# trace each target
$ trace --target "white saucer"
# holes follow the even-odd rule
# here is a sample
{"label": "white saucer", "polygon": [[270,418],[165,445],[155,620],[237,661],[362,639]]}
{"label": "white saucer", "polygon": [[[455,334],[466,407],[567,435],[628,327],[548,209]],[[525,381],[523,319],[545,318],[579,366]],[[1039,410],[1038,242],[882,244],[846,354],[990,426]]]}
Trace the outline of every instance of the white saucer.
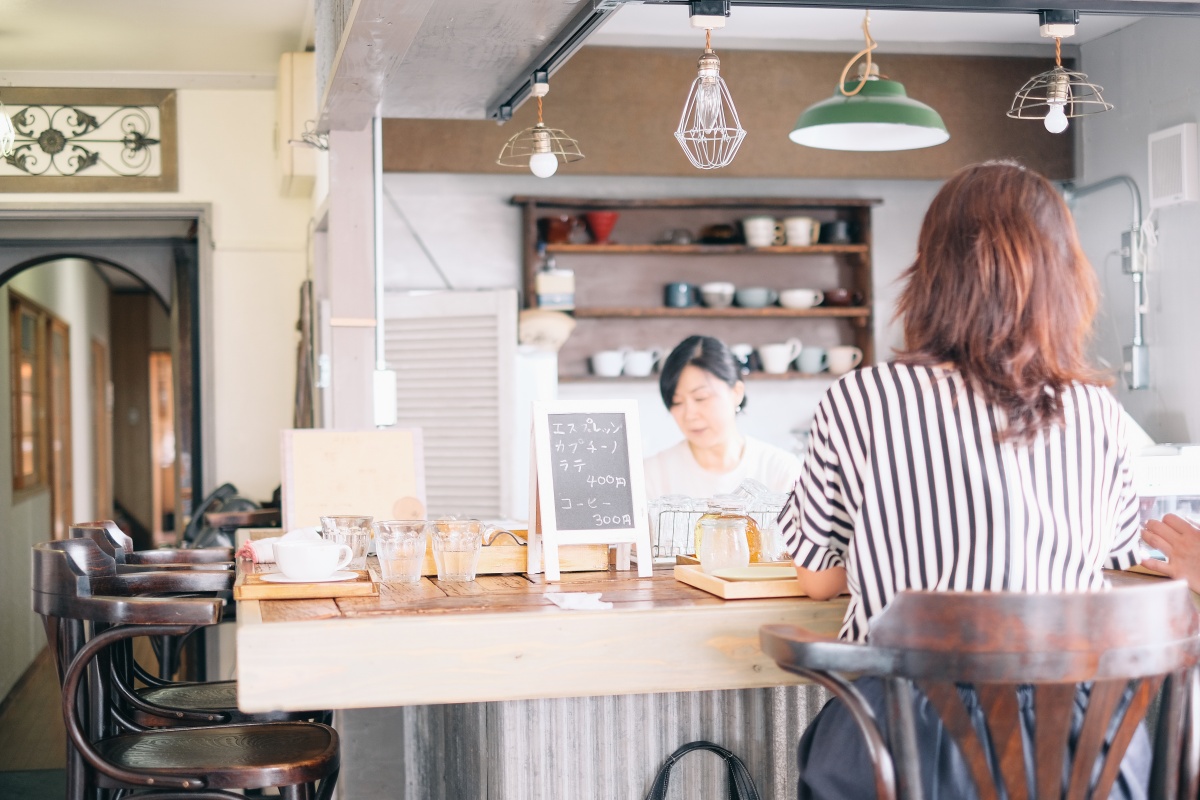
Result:
{"label": "white saucer", "polygon": [[291,578],[281,573],[272,573],[260,575],[262,581],[274,583],[314,583],[335,582],[349,580],[358,577],[357,572],[347,571],[339,571],[326,578],[316,580]]}

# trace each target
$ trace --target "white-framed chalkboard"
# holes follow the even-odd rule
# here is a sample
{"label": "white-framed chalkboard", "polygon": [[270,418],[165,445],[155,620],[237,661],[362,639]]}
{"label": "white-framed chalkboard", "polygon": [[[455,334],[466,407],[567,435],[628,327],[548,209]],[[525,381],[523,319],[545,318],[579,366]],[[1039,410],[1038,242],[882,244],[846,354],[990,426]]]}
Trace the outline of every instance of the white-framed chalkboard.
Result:
{"label": "white-framed chalkboard", "polygon": [[[639,576],[650,577],[652,568],[639,419],[636,400],[574,400],[535,402],[532,408],[532,435],[530,523],[528,556],[530,572],[539,572],[543,559],[547,580],[559,580],[558,546],[576,544],[615,544],[636,546]],[[618,547],[618,569],[629,569],[629,547]]]}

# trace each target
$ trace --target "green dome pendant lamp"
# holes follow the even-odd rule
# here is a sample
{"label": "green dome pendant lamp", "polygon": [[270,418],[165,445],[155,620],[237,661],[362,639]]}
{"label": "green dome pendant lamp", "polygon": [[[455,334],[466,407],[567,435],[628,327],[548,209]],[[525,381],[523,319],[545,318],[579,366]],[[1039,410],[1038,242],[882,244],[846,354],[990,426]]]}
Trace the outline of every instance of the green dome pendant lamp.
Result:
{"label": "green dome pendant lamp", "polygon": [[[812,105],[802,113],[789,138],[799,144],[815,148],[858,152],[908,150],[933,146],[946,142],[950,136],[940,116],[933,108],[907,96],[903,83],[880,77],[877,65],[872,62],[871,52],[878,46],[869,31],[870,16],[867,12],[862,26],[867,47],[852,57],[845,67],[832,97]],[[865,63],[860,66],[858,80],[847,81],[847,74],[854,63],[865,56]]]}

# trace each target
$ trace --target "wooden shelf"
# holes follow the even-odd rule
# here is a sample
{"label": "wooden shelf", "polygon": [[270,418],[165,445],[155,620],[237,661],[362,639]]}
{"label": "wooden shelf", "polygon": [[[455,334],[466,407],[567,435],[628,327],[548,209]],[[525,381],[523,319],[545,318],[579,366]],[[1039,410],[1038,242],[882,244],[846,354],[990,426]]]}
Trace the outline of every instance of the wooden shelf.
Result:
{"label": "wooden shelf", "polygon": [[681,197],[650,199],[580,198],[533,196],[519,196],[512,197],[511,203],[515,205],[535,206],[540,208],[595,209],[605,210],[628,209],[752,208],[771,209],[808,209],[815,210],[868,208],[881,204],[882,200],[875,198],[821,198],[751,197],[721,197],[715,198]]}
{"label": "wooden shelf", "polygon": [[767,255],[865,255],[868,251],[868,244],[820,244],[808,246],[786,246],[752,247],[740,244],[687,244],[567,244],[547,244],[546,251],[552,254],[578,254],[601,255],[630,254],[691,255],[735,255],[744,254]]}
{"label": "wooden shelf", "polygon": [[[657,374],[645,377],[620,376],[616,377],[602,377],[590,374],[582,375],[572,375],[560,374],[558,379],[560,383],[594,382],[599,383],[657,383],[659,378]],[[757,371],[742,376],[742,380],[753,381],[832,380],[837,377],[828,372],[816,374],[801,373],[790,370],[786,373],[774,374]]]}
{"label": "wooden shelf", "polygon": [[854,319],[867,318],[872,314],[868,307],[821,307],[806,309],[790,309],[778,307],[752,308],[729,307],[725,308],[710,308],[700,307],[678,308],[660,306],[652,307],[597,308],[577,307],[573,314],[578,318],[738,318],[750,319],[771,318],[833,318]]}

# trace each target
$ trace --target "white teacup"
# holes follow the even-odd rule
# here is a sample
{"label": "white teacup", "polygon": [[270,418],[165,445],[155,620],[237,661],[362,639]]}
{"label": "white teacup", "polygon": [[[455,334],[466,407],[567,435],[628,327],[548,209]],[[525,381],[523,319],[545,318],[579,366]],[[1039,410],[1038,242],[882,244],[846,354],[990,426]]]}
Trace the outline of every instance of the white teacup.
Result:
{"label": "white teacup", "polygon": [[591,357],[592,370],[598,377],[617,377],[621,375],[625,367],[627,351],[623,350],[607,350],[594,353]]}
{"label": "white teacup", "polygon": [[787,371],[791,363],[800,355],[802,348],[802,342],[798,339],[793,338],[784,343],[763,345],[757,348],[764,372],[772,374],[783,374]]}
{"label": "white teacup", "polygon": [[842,345],[829,348],[827,355],[828,370],[835,375],[843,375],[861,364],[863,357],[863,353],[857,346]]}
{"label": "white teacup", "polygon": [[809,217],[798,216],[785,218],[783,223],[787,244],[791,246],[809,246],[816,240],[816,235],[819,229],[817,221]]}
{"label": "white teacup", "polygon": [[782,224],[772,217],[763,215],[758,215],[744,218],[742,223],[746,244],[752,247],[766,247],[783,243],[784,229]]}
{"label": "white teacup", "polygon": [[628,352],[625,357],[624,368],[624,374],[634,377],[647,377],[652,373],[662,357],[662,351],[657,348],[643,350],[633,350]]}
{"label": "white teacup", "polygon": [[349,564],[353,557],[353,551],[348,545],[322,540],[315,541],[303,539],[274,542],[273,549],[276,563],[279,569],[285,576],[294,580],[320,581],[328,578]]}
{"label": "white teacup", "polygon": [[712,308],[724,308],[732,305],[735,293],[735,285],[730,282],[719,281],[705,283],[700,286],[700,295],[705,306]]}
{"label": "white teacup", "polygon": [[824,293],[819,290],[800,288],[781,290],[779,297],[780,306],[791,309],[803,309],[810,308],[820,305],[824,300]]}

